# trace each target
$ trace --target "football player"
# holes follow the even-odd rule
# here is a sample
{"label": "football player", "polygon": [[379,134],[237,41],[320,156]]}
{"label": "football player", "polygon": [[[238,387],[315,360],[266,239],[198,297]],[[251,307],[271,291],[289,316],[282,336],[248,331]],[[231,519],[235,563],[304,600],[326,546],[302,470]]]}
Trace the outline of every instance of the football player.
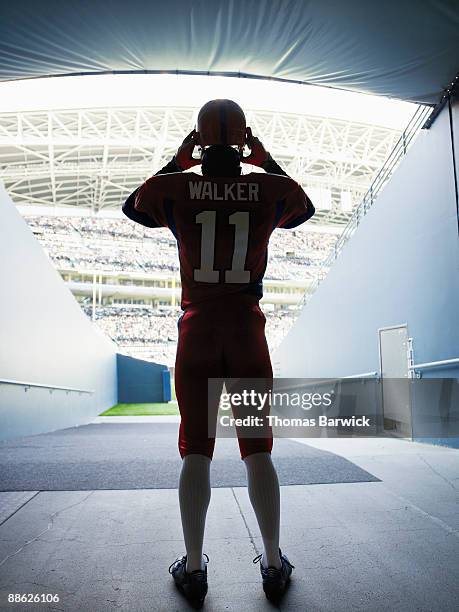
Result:
{"label": "football player", "polygon": [[[208,436],[208,378],[272,379],[272,368],[264,331],[265,317],[259,306],[266,264],[269,238],[276,228],[294,228],[311,218],[316,210],[299,184],[286,175],[247,125],[241,106],[230,100],[220,99],[207,102],[199,112],[196,129],[187,136],[173,158],[165,167],[135,190],[124,204],[123,211],[129,218],[148,227],[168,227],[177,239],[182,289],[181,305],[184,312],[179,320],[179,334],[175,370],[175,387],[181,417],[178,446],[183,460],[179,483],[179,500],[186,552],[171,565],[170,570],[178,587],[195,606],[201,606],[207,591],[207,556],[203,556],[203,541],[206,515],[211,495],[209,472],[216,438]],[[263,587],[268,598],[277,599],[284,591],[293,567],[279,547],[280,498],[277,474],[271,459],[272,435],[270,429],[264,437],[239,437],[240,453],[247,470],[249,495],[263,539],[263,553],[253,561],[260,561]],[[241,175],[241,162],[260,167],[266,171]],[[185,171],[199,165],[203,175]],[[194,147],[200,147],[200,157],[193,157]],[[243,158],[244,145],[251,153]]]}

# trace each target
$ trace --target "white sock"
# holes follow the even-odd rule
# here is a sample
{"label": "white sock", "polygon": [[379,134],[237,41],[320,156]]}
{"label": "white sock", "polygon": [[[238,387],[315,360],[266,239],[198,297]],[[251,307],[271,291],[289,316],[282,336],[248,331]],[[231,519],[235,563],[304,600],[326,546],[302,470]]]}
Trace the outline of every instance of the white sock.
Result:
{"label": "white sock", "polygon": [[203,545],[206,515],[211,496],[210,477],[210,466],[211,460],[207,456],[199,454],[189,454],[183,458],[179,484],[179,500],[182,525],[187,557],[186,572],[204,569]]}
{"label": "white sock", "polygon": [[279,553],[280,509],[280,489],[276,470],[272,462],[270,453],[262,452],[249,455],[244,460],[247,471],[249,497],[255,513],[263,541],[264,550],[262,560],[263,567],[272,566],[281,569],[281,563]]}

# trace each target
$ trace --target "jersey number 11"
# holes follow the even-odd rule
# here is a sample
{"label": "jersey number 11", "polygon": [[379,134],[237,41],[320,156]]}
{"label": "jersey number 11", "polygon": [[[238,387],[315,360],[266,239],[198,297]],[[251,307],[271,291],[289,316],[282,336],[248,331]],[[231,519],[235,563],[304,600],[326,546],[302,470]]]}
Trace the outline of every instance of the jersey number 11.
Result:
{"label": "jersey number 11", "polygon": [[[220,271],[214,269],[215,240],[216,226],[216,211],[204,211],[196,215],[196,223],[202,225],[201,246],[201,263],[200,268],[194,270],[194,280],[199,282],[214,283],[220,282]],[[231,269],[224,272],[224,283],[250,283],[250,271],[245,270],[245,263],[248,245],[249,223],[249,212],[235,212],[228,217],[228,223],[235,226],[235,238]]]}

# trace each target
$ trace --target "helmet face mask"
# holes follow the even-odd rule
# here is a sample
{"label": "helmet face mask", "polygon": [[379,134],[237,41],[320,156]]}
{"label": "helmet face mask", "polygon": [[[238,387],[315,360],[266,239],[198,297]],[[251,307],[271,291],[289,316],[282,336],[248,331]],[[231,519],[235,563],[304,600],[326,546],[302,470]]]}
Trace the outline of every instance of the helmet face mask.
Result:
{"label": "helmet face mask", "polygon": [[215,145],[236,145],[241,153],[244,147],[246,139],[246,124],[245,115],[241,107],[234,101],[227,99],[216,99],[208,102],[200,109],[197,120],[196,130],[198,134],[198,141],[201,147],[201,154],[203,149],[208,146]]}

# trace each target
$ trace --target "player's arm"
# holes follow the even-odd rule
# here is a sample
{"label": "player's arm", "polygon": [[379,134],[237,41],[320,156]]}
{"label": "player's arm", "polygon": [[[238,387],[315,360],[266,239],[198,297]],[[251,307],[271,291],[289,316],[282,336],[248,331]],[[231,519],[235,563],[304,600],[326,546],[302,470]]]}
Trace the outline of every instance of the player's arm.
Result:
{"label": "player's arm", "polygon": [[286,182],[287,189],[284,197],[279,202],[276,214],[275,227],[287,229],[294,228],[311,218],[315,212],[315,208],[309,198],[299,184],[287,175],[266,150],[260,140],[252,134],[251,128],[249,126],[246,130],[246,143],[251,150],[250,155],[242,160],[246,163],[249,163],[263,168],[267,173],[286,176],[287,180],[283,179],[278,179]]}
{"label": "player's arm", "polygon": [[[122,210],[125,215],[133,221],[150,228],[159,227],[158,223],[155,221],[146,213],[136,209],[135,206],[136,197],[142,186],[140,186],[130,195],[122,206]],[[154,175],[155,176],[181,172],[181,168],[177,165],[175,155],[171,161]]]}
{"label": "player's arm", "polygon": [[[154,228],[159,227],[158,223],[154,220],[146,213],[136,209],[135,206],[136,197],[141,187],[140,185],[127,199],[122,206],[122,211],[129,219],[146,227]],[[181,170],[176,161],[175,155],[170,162],[156,173],[155,176],[181,172]]]}
{"label": "player's arm", "polygon": [[169,179],[165,176],[155,175],[148,179],[130,195],[123,208],[123,212],[131,219],[147,227],[153,228],[164,227],[168,227],[168,215],[166,209],[166,205],[167,193],[171,187]]}
{"label": "player's arm", "polygon": [[315,208],[307,195],[300,185],[291,179],[289,179],[289,189],[279,206],[276,222],[276,227],[284,229],[291,229],[296,227],[310,219],[315,214]]}
{"label": "player's arm", "polygon": [[155,176],[180,172],[182,171],[182,168],[178,165],[176,160],[176,156],[174,155],[172,159],[162,168],[157,172],[156,171]]}
{"label": "player's arm", "polygon": [[273,158],[269,152],[267,152],[264,146],[258,138],[253,136],[250,126],[246,130],[246,143],[251,151],[250,155],[242,159],[243,162],[263,168],[266,173],[288,176],[286,172],[281,168]]}
{"label": "player's arm", "polygon": [[139,211],[135,209],[135,200],[140,188],[139,186],[127,199],[124,203],[122,207],[122,211],[129,219],[146,227],[154,228],[159,226],[157,224],[147,213]]}
{"label": "player's arm", "polygon": [[[130,195],[122,206],[122,210],[125,215],[133,221],[151,228],[159,227],[163,226],[162,214],[158,215],[161,219],[156,219],[146,212],[144,212],[146,205],[146,200],[150,199],[153,202],[160,196],[155,194],[155,188],[150,185],[148,189],[144,188],[145,183],[139,187]],[[187,135],[176,153],[168,164],[158,171],[154,176],[162,175],[180,172],[200,163],[200,160],[192,157],[193,150],[197,143],[197,139],[195,129]],[[150,211],[154,208],[154,204],[148,207]],[[148,192],[148,197],[145,193]]]}
{"label": "player's arm", "polygon": [[201,163],[201,160],[193,157],[193,152],[194,148],[198,143],[198,139],[196,131],[193,129],[185,138],[170,162],[155,174],[157,175],[181,172]]}
{"label": "player's arm", "polygon": [[264,169],[266,173],[273,174],[288,176],[286,172],[282,169],[272,157],[268,152],[266,160],[262,163],[260,167]]}

